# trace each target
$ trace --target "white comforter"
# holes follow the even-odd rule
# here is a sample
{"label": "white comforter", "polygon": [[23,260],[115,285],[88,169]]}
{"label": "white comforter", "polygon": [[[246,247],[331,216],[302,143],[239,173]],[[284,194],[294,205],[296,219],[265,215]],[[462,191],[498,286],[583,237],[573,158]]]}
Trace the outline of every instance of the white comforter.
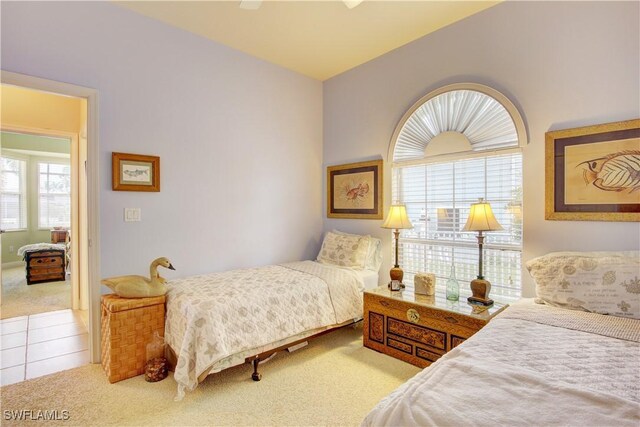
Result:
{"label": "white comforter", "polygon": [[178,356],[174,377],[178,384],[178,399],[183,398],[185,390],[192,391],[197,385],[199,376],[210,369],[215,363],[231,355],[285,339],[303,332],[341,323],[362,317],[362,281],[354,271],[309,261],[239,270],[189,277],[168,282],[165,340]]}
{"label": "white comforter", "polygon": [[368,426],[386,426],[523,425],[640,426],[640,321],[537,305],[517,306],[508,309],[470,339],[424,370],[380,402],[362,423]]}

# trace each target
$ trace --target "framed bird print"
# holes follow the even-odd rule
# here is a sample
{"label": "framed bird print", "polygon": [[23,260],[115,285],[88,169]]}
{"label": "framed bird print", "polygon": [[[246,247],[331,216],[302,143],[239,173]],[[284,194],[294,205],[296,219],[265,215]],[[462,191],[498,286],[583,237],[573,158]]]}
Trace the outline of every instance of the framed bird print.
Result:
{"label": "framed bird print", "polygon": [[112,152],[112,189],[115,191],[135,191],[160,192],[160,158],[156,156]]}
{"label": "framed bird print", "polygon": [[640,119],[577,128],[547,132],[545,144],[546,162],[546,183],[545,218],[549,220],[622,221],[640,221]]}
{"label": "framed bird print", "polygon": [[378,160],[327,167],[327,218],[383,219],[383,160]]}

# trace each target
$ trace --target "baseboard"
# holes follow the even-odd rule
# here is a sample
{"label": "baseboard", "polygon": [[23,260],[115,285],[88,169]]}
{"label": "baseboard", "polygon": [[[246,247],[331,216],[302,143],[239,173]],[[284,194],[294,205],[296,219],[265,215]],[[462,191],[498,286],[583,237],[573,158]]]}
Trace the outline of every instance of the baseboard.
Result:
{"label": "baseboard", "polygon": [[3,270],[4,269],[19,267],[24,267],[25,264],[24,261],[14,261],[12,262],[3,263],[1,266]]}

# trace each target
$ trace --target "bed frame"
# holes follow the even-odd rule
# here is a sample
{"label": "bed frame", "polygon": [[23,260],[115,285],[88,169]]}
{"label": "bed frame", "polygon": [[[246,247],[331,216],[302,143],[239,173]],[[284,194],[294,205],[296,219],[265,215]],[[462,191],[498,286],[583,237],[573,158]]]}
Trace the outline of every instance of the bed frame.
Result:
{"label": "bed frame", "polygon": [[[251,376],[253,381],[260,381],[262,378],[262,374],[258,372],[259,365],[267,362],[273,358],[279,352],[287,350],[291,352],[296,350],[288,350],[304,343],[321,336],[350,326],[355,328],[358,323],[362,322],[362,319],[357,319],[330,328],[304,338],[298,339],[262,352],[245,358],[245,363],[253,365],[253,372]],[[172,371],[175,367],[177,362],[177,355],[171,347],[167,344],[165,354]],[[198,377],[198,382],[202,382],[210,373],[210,369]]]}
{"label": "bed frame", "polygon": [[306,343],[308,341],[321,336],[349,326],[355,327],[362,319],[356,321],[352,321],[346,324],[337,326],[320,332],[305,338],[299,339],[292,342],[270,350],[245,358],[245,363],[249,363],[252,364],[254,370],[251,377],[254,381],[260,381],[263,375],[258,372],[258,367],[260,363],[266,363],[279,352],[284,350],[288,350],[300,344]]}

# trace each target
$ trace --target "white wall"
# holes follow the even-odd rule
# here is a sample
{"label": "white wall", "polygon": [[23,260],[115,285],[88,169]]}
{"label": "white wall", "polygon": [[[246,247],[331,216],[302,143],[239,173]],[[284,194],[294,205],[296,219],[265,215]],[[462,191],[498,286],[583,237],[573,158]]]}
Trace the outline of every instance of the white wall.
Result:
{"label": "white wall", "polygon": [[[563,250],[591,250],[638,249],[640,245],[640,227],[638,223],[544,221],[544,135],[547,131],[635,118],[640,117],[640,24],[640,4],[636,2],[506,2],[445,28],[325,82],[324,87],[324,166],[383,157],[388,164],[387,154],[393,131],[404,112],[423,95],[443,85],[460,82],[477,82],[493,87],[509,97],[521,111],[528,129],[529,144],[524,151],[524,260],[552,251]],[[386,280],[391,261],[391,234],[380,228],[381,221],[324,219],[324,228],[371,234],[385,239],[387,257],[381,271],[382,281]],[[385,168],[385,204],[389,205],[391,196],[389,168]],[[533,285],[527,273],[523,271],[524,295],[533,295]]]}
{"label": "white wall", "polygon": [[[171,277],[313,257],[322,231],[322,83],[105,2],[13,2],[2,4],[2,69],[94,88],[99,91],[101,210],[101,260],[103,277],[129,273],[145,273],[151,260],[159,256],[169,256],[178,271],[165,274]],[[161,193],[115,192],[111,190],[111,154],[115,151],[161,156]],[[142,223],[123,223],[123,207],[141,207]]]}

